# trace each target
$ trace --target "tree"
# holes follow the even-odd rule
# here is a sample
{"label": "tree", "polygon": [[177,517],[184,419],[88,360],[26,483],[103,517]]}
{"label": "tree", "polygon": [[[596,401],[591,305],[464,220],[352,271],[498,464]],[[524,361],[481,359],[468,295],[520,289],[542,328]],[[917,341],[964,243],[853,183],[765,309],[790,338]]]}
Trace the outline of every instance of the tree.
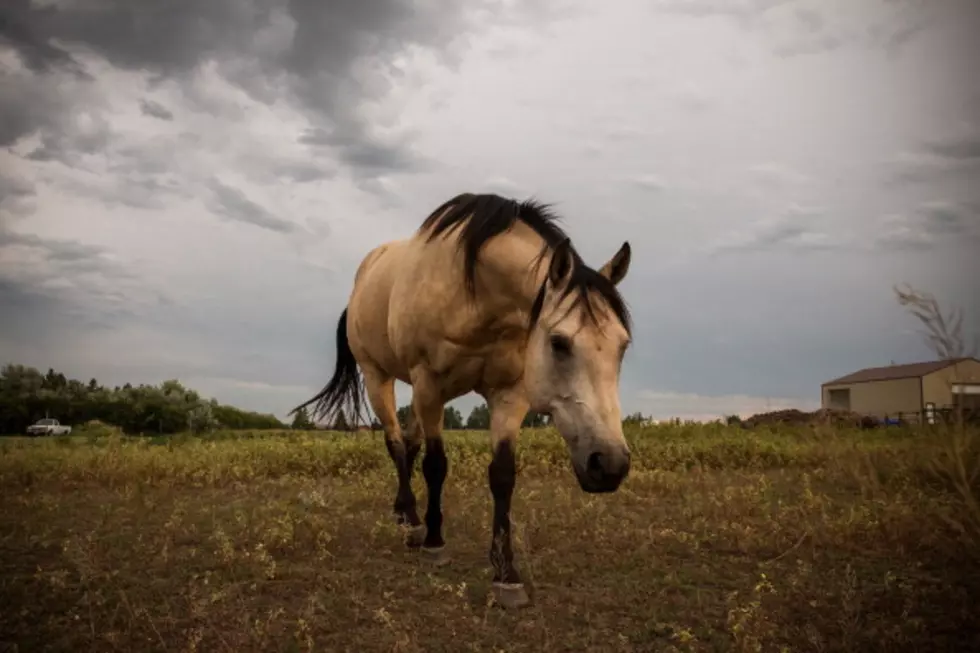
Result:
{"label": "tree", "polygon": [[486,430],[490,428],[490,415],[488,407],[485,403],[474,407],[466,421],[466,428],[474,430]]}
{"label": "tree", "polygon": [[396,412],[396,416],[399,424],[403,430],[408,428],[409,417],[411,409],[410,405],[404,405],[406,406],[399,407]]}
{"label": "tree", "polygon": [[202,433],[211,431],[218,427],[218,423],[213,414],[210,403],[198,401],[187,413],[188,430],[193,433]]}
{"label": "tree", "polygon": [[522,428],[539,428],[545,426],[547,422],[546,416],[542,414],[533,411],[529,411],[526,415],[522,423]]}
{"label": "tree", "polygon": [[337,431],[347,431],[351,429],[343,412],[339,412],[335,421],[332,426],[332,430]]}
{"label": "tree", "polygon": [[52,369],[50,367],[44,378],[43,387],[50,390],[61,390],[67,386],[67,380],[64,374],[57,373]]}
{"label": "tree", "polygon": [[294,430],[312,430],[316,427],[309,416],[305,407],[298,410],[295,414],[291,427]]}
{"label": "tree", "polygon": [[464,424],[462,416],[459,410],[452,406],[445,406],[444,413],[443,428],[449,430],[458,430],[464,428]]}
{"label": "tree", "polygon": [[[464,429],[464,422],[461,414],[455,407],[449,406],[444,407],[443,428],[449,430]],[[411,405],[406,405],[399,407],[396,411],[396,417],[399,424],[403,430],[407,429],[412,409]],[[382,428],[379,423],[377,428]]]}
{"label": "tree", "polygon": [[94,420],[119,427],[128,433],[172,433],[189,429],[198,433],[218,427],[233,428],[274,429],[283,428],[283,424],[274,416],[244,411],[202,398],[196,391],[186,388],[176,380],[166,381],[159,386],[145,385],[134,387],[130,384],[110,389],[102,387],[95,378],[86,383],[76,379],[70,379],[52,369],[43,375],[35,368],[9,363],[0,368],[0,433],[18,433],[40,418],[50,416],[70,425],[78,425]]}
{"label": "tree", "polygon": [[640,412],[638,411],[626,416],[622,421],[624,425],[631,425],[642,424],[645,420],[645,416]]}

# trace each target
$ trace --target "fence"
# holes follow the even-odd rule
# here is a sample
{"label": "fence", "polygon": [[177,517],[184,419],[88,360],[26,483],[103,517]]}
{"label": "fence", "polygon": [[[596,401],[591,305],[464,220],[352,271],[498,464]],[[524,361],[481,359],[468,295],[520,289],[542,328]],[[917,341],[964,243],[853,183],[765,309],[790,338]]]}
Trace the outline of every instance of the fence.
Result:
{"label": "fence", "polygon": [[[885,414],[881,419],[885,425],[912,425],[927,424],[931,425],[946,424],[955,424],[958,419],[958,409],[951,407],[944,407],[940,408],[928,407],[923,411],[913,411]],[[962,417],[964,422],[972,424],[980,422],[980,410],[962,409]]]}

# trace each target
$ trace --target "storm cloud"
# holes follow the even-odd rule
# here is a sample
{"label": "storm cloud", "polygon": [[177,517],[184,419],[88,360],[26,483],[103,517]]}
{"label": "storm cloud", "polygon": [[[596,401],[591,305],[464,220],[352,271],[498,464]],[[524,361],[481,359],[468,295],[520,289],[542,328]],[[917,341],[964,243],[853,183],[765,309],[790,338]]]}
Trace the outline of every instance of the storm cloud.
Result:
{"label": "storm cloud", "polygon": [[151,100],[142,99],[140,102],[140,109],[143,114],[161,119],[162,120],[172,121],[174,116],[172,112],[162,105]]}
{"label": "storm cloud", "polygon": [[[622,288],[636,318],[636,338],[623,370],[623,409],[668,417],[706,417],[818,402],[819,383],[861,367],[919,360],[931,355],[890,290],[905,281],[965,309],[967,326],[980,323],[980,186],[980,83],[974,73],[980,13],[977,3],[870,0],[835,10],[819,0],[629,0],[606,5],[578,0],[443,2],[276,0],[10,1],[0,6],[0,333],[0,357],[107,383],[154,382],[175,377],[221,400],[281,415],[317,390],[332,370],[335,327],[362,256],[382,241],[409,236],[434,207],[461,191],[489,191],[552,202],[586,260],[598,266],[629,239],[635,259]],[[477,400],[471,395],[457,403],[465,411]]]}
{"label": "storm cloud", "polygon": [[[205,64],[213,63],[222,75],[258,102],[271,104],[288,97],[297,101],[317,137],[309,144],[331,146],[352,171],[369,175],[409,167],[414,159],[398,141],[381,143],[384,121],[368,119],[361,110],[364,104],[383,96],[402,73],[396,59],[404,53],[421,47],[451,66],[469,30],[477,28],[481,10],[499,5],[489,2],[464,3],[339,0],[327,3],[316,0],[147,0],[136,7],[126,0],[108,0],[95,4],[71,2],[38,4],[25,0],[11,0],[2,11],[3,41],[19,54],[25,66],[34,73],[57,72],[83,77],[94,74],[70,49],[83,48],[116,68],[148,74],[152,86],[168,79],[185,80]],[[51,130],[51,116],[35,116],[32,108],[42,103],[42,115],[56,101],[33,97],[10,103],[1,142],[8,143],[36,129]],[[171,111],[152,99],[142,99],[139,106],[146,115],[172,120]],[[40,150],[34,158],[55,156],[52,149]],[[30,89],[33,95],[43,95],[43,87]],[[3,102],[17,98],[12,90]],[[68,112],[71,100],[61,97]]]}

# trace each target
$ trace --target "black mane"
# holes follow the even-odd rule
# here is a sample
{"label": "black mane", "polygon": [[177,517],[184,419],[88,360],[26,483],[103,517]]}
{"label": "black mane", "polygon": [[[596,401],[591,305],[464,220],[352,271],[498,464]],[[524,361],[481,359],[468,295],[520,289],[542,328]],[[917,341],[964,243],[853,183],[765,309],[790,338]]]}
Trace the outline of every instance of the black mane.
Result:
{"label": "black mane", "polygon": [[[461,227],[458,242],[464,253],[464,281],[470,294],[475,296],[475,272],[479,254],[485,243],[508,230],[515,222],[520,221],[528,226],[546,242],[534,263],[539,264],[544,255],[569,237],[557,223],[559,217],[551,211],[549,205],[529,199],[522,202],[492,194],[478,194],[464,193],[449,200],[433,211],[423,223],[419,231],[429,230],[428,242],[442,234]],[[604,299],[627,330],[631,328],[629,311],[615,284],[585,263],[569,241],[569,247],[574,263],[569,281],[562,293],[563,297],[576,293],[575,303],[583,302],[591,318],[596,319],[588,293],[593,290]],[[529,328],[536,323],[542,311],[546,282],[540,288],[531,312]]]}

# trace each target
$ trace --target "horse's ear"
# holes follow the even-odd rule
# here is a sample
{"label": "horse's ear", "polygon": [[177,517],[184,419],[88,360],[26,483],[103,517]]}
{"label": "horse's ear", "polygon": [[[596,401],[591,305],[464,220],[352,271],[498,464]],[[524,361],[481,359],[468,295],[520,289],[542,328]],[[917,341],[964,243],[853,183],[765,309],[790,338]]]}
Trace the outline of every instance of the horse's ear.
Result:
{"label": "horse's ear", "polygon": [[554,248],[549,267],[548,277],[550,282],[553,287],[561,287],[571,274],[574,266],[574,260],[572,255],[570,239],[566,237]]}
{"label": "horse's ear", "polygon": [[631,258],[631,248],[627,240],[615,255],[599,270],[600,274],[604,276],[614,284],[619,284],[626,275],[630,266]]}

